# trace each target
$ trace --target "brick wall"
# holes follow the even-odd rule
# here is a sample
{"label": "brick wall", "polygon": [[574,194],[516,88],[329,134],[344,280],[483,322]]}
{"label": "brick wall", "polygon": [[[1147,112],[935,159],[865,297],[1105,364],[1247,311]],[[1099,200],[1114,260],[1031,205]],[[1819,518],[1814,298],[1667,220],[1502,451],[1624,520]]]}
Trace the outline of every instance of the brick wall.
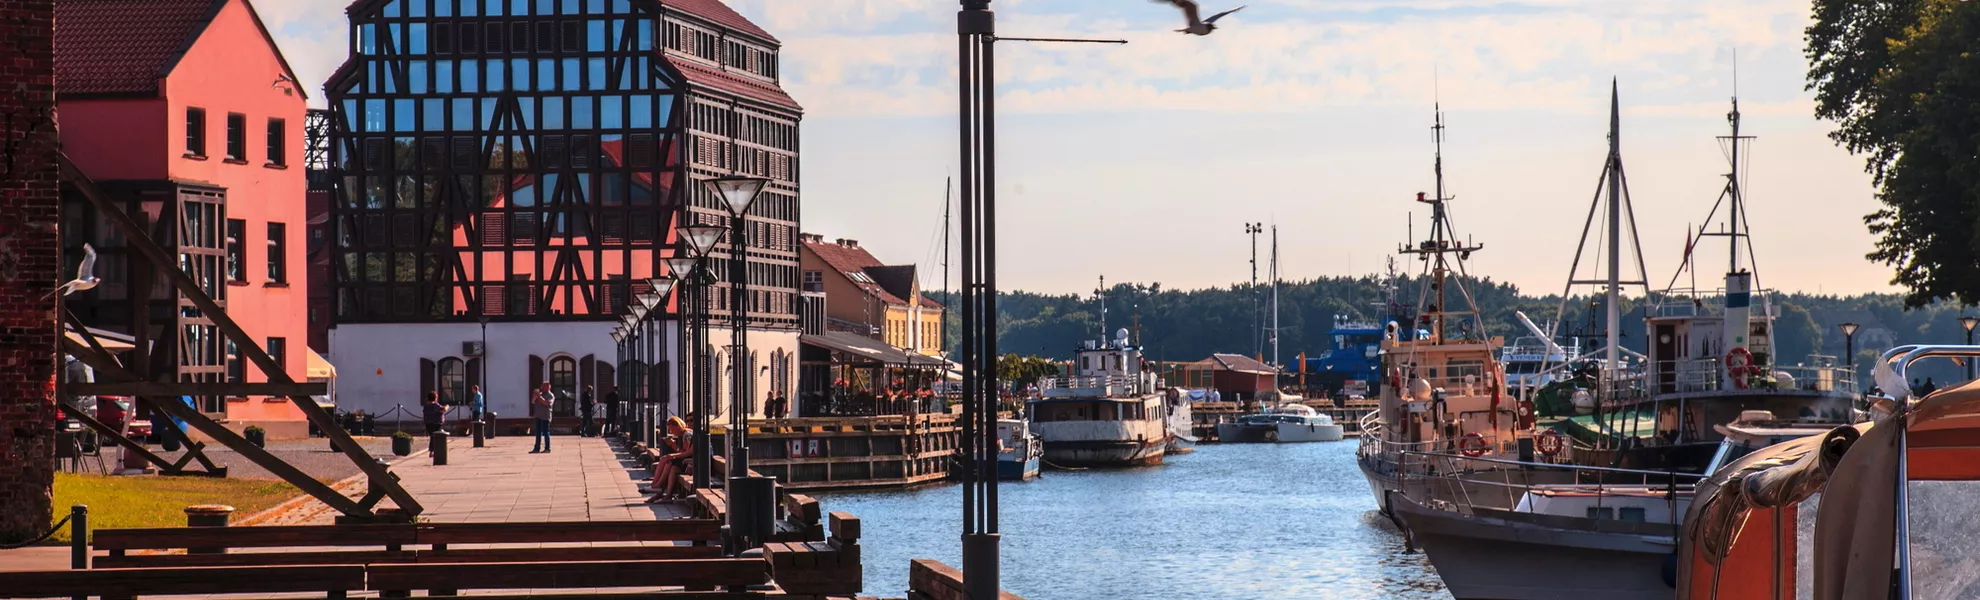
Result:
{"label": "brick wall", "polygon": [[53,300],[44,298],[60,278],[58,177],[54,115],[53,48],[53,0],[0,0],[0,83],[0,155],[0,542],[39,535],[50,523],[53,468],[54,382],[57,334]]}

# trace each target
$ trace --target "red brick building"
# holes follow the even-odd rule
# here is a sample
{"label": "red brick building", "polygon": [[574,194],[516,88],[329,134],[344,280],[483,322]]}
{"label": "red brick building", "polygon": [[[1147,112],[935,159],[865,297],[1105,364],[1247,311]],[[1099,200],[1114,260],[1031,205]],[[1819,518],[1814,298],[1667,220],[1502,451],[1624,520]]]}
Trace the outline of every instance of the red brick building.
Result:
{"label": "red brick building", "polygon": [[[303,142],[306,95],[249,0],[62,0],[56,4],[55,54],[63,150],[88,175],[144,223],[154,224],[152,238],[181,255],[181,264],[230,315],[298,380],[304,379],[307,356]],[[98,248],[100,287],[68,298],[78,315],[92,326],[130,334],[139,340],[135,360],[157,377],[189,381],[267,381],[205,317],[194,311],[159,277],[149,277],[115,232],[80,197],[65,197],[64,245],[76,252],[86,242]],[[199,409],[236,429],[259,424],[273,437],[301,437],[308,431],[301,411],[284,398],[212,397],[196,399]]]}
{"label": "red brick building", "polygon": [[0,491],[0,542],[24,541],[45,531],[50,521],[52,496],[54,419],[53,392],[56,357],[55,301],[48,296],[59,278],[63,259],[56,250],[60,205],[58,196],[51,31],[54,9],[51,0],[0,0],[0,71],[13,88],[0,95],[0,131],[6,143],[0,146],[0,333],[0,424]]}

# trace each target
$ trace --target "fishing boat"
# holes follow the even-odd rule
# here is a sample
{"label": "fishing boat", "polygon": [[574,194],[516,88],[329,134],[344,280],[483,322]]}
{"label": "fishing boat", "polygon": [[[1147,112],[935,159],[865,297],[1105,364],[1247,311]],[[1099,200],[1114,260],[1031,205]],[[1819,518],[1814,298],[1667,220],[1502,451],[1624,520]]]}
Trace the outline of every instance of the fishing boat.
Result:
{"label": "fishing boat", "polygon": [[1026,421],[1015,419],[999,419],[997,423],[1000,448],[997,459],[998,477],[1004,480],[1027,480],[1037,477],[1040,473],[1043,445],[1039,437],[1031,432]]}
{"label": "fishing boat", "polygon": [[1289,403],[1253,414],[1241,416],[1236,422],[1218,424],[1218,441],[1226,443],[1289,443],[1338,441],[1344,438],[1343,428],[1327,415],[1319,413],[1305,404]]}
{"label": "fishing boat", "polygon": [[1171,437],[1167,403],[1155,373],[1145,369],[1142,348],[1130,344],[1128,330],[1120,329],[1112,340],[1088,340],[1077,351],[1070,376],[1041,378],[1038,395],[1027,402],[1027,413],[1032,427],[1043,442],[1045,464],[1056,468],[1117,467],[1160,464],[1165,456]]}

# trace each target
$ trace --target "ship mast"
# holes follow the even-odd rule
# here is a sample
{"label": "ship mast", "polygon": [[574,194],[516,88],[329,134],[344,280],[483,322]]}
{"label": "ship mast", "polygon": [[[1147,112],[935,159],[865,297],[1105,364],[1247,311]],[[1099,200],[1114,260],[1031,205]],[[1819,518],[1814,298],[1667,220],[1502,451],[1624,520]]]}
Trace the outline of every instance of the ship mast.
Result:
{"label": "ship mast", "polygon": [[[1604,372],[1612,375],[1621,368],[1621,304],[1624,286],[1639,286],[1647,294],[1647,283],[1640,242],[1636,231],[1632,203],[1628,193],[1620,148],[1619,96],[1617,83],[1612,79],[1610,126],[1608,137],[1609,147],[1602,178],[1590,209],[1554,322],[1547,333],[1550,338],[1556,334],[1576,285],[1601,285],[1606,310],[1605,321]],[[1606,206],[1603,236],[1606,241],[1607,275],[1602,279],[1578,279],[1582,257],[1587,248],[1596,213]],[[1637,268],[1635,280],[1623,280],[1623,238],[1626,233],[1629,239]]]}
{"label": "ship mast", "polygon": [[[1463,261],[1484,246],[1457,240],[1446,203],[1453,199],[1447,195],[1443,175],[1441,151],[1445,128],[1439,106],[1432,130],[1436,151],[1434,168],[1436,193],[1433,198],[1419,191],[1415,200],[1430,205],[1432,210],[1430,238],[1410,247],[1399,248],[1398,253],[1415,255],[1426,264],[1430,282],[1417,303],[1418,320],[1431,325],[1431,344],[1441,344],[1447,341],[1446,326],[1450,316],[1469,317],[1473,326],[1480,326],[1477,307],[1460,281],[1456,287],[1468,310],[1452,311],[1448,307],[1451,274],[1465,275]],[[1460,337],[1467,337],[1474,332],[1462,331]]]}
{"label": "ship mast", "polygon": [[1107,323],[1106,292],[1107,292],[1104,275],[1099,276],[1099,285],[1095,291],[1099,309],[1100,337],[1104,345],[1106,340],[1111,339],[1108,334]]}
{"label": "ship mast", "polygon": [[1271,315],[1272,323],[1270,331],[1270,337],[1272,352],[1272,365],[1280,368],[1279,343],[1279,310],[1278,295],[1280,278],[1279,273],[1279,258],[1276,231],[1276,223],[1271,227],[1271,241],[1270,274],[1272,280],[1271,297]]}

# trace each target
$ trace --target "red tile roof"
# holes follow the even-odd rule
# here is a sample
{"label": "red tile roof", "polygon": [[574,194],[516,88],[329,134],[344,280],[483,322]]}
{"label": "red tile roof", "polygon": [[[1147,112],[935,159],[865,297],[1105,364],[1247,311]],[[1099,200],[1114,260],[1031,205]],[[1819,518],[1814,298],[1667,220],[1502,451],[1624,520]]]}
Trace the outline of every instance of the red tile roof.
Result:
{"label": "red tile roof", "polygon": [[160,83],[227,0],[58,0],[56,4],[55,42],[56,82],[59,94],[156,94]]}
{"label": "red tile roof", "polygon": [[753,79],[743,75],[733,74],[716,67],[706,65],[690,59],[668,56],[668,62],[675,66],[691,85],[717,90],[792,110],[801,111],[802,107],[776,84]]}
{"label": "red tile roof", "polygon": [[[886,266],[862,247],[848,246],[830,242],[819,242],[806,240],[803,244],[829,266],[871,295],[889,304],[896,305],[905,305],[906,301],[887,291],[864,274],[865,268]],[[868,280],[863,281],[850,275],[852,273],[859,273]]]}
{"label": "red tile roof", "polygon": [[1218,353],[1211,356],[1208,360],[1213,361],[1222,366],[1224,370],[1260,374],[1272,374],[1278,372],[1274,368],[1248,356],[1233,354],[1226,354]]}
{"label": "red tile roof", "polygon": [[659,0],[660,4],[666,8],[677,10],[772,42],[777,42],[776,38],[749,20],[733,10],[720,0]]}

